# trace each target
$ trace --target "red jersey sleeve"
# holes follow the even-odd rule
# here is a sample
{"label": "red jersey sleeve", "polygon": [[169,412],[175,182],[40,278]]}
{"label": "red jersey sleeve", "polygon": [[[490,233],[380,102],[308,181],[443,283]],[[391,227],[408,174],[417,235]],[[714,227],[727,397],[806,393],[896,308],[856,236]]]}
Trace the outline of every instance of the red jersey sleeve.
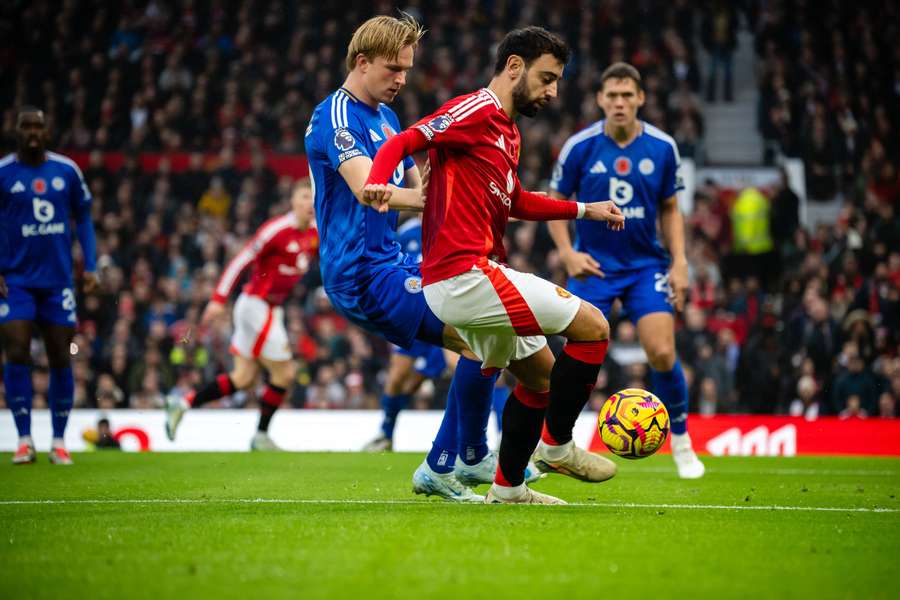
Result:
{"label": "red jersey sleeve", "polygon": [[422,119],[409,128],[418,130],[426,139],[426,147],[449,146],[461,147],[471,145],[483,134],[483,123],[493,113],[500,109],[500,105],[493,93],[483,90],[451,100],[434,113]]}
{"label": "red jersey sleeve", "polygon": [[420,151],[442,146],[451,147],[462,147],[471,146],[483,132],[484,123],[501,105],[492,92],[482,89],[477,92],[450,100],[437,111],[425,117],[403,132],[387,141],[378,151],[367,179],[367,184],[386,184],[400,160],[404,157]]}

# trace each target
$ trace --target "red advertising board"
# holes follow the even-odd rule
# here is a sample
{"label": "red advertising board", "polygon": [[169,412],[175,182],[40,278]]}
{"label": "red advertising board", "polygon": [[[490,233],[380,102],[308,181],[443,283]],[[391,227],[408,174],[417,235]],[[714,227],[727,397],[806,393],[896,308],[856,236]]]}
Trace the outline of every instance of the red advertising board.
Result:
{"label": "red advertising board", "polygon": [[[799,417],[734,415],[705,417],[692,414],[689,420],[689,431],[695,450],[699,453],[715,455],[767,456],[822,455],[869,455],[900,456],[900,419],[842,419],[835,417],[825,417],[810,421]],[[607,451],[595,429],[590,446],[591,451]],[[668,440],[660,452],[670,452],[670,444]]]}

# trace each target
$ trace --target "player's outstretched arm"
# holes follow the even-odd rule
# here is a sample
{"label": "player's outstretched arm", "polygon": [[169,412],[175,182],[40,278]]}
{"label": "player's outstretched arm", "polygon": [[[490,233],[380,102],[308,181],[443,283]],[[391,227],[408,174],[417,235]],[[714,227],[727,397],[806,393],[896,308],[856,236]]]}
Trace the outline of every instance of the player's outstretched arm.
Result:
{"label": "player's outstretched arm", "polygon": [[[605,277],[600,265],[590,254],[577,251],[573,246],[568,221],[559,220],[547,222],[549,233],[558,250],[560,258],[565,266],[569,277],[583,279],[591,275]],[[550,197],[559,200],[566,200],[565,196],[555,191],[550,191]]]}
{"label": "player's outstretched arm", "polygon": [[[359,202],[385,213],[388,209],[407,210],[421,212],[424,208],[420,190],[422,182],[419,178],[419,189],[403,188],[387,183],[390,175],[385,180],[385,184],[379,188],[380,194],[367,193],[367,180],[373,167],[373,161],[366,156],[357,156],[341,164],[338,171]],[[416,168],[406,170],[407,176]],[[403,159],[402,155],[393,168]],[[390,174],[394,174],[392,168]]]}

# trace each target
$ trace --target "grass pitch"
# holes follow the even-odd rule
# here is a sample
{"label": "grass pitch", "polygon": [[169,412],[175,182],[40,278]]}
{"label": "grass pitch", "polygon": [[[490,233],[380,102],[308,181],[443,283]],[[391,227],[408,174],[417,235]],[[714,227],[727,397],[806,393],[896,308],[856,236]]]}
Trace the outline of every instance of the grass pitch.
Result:
{"label": "grass pitch", "polygon": [[590,485],[554,475],[534,485],[576,504],[562,507],[462,506],[412,495],[410,477],[422,456],[409,454],[147,454],[97,453],[75,455],[73,468],[52,467],[42,453],[36,466],[12,467],[9,454],[0,454],[0,598],[356,598],[532,598],[669,597],[894,598],[900,596],[896,565],[900,552],[900,460],[845,458],[705,458],[708,476],[698,481],[678,481],[669,455],[620,464],[619,475],[608,483]]}

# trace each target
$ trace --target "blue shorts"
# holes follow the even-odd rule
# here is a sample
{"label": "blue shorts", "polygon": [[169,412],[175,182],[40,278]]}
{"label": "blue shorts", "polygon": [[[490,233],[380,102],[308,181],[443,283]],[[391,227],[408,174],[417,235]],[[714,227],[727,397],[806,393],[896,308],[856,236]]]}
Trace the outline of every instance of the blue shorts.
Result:
{"label": "blue shorts", "polygon": [[40,288],[21,287],[10,283],[8,287],[8,294],[6,298],[0,298],[0,323],[20,320],[75,327],[77,323],[75,294],[72,287]]}
{"label": "blue shorts", "polygon": [[440,377],[446,369],[447,365],[442,348],[419,341],[415,341],[410,349],[405,349],[397,347],[395,351],[399,354],[414,358],[413,368],[419,373],[428,378],[434,379]]}
{"label": "blue shorts", "polygon": [[335,310],[355,324],[367,330],[380,335],[395,345],[409,349],[417,339],[436,346],[442,346],[444,325],[428,307],[422,291],[421,276],[418,264],[403,263],[380,268],[374,271],[354,289],[327,292]]}
{"label": "blue shorts", "polygon": [[574,278],[569,279],[567,289],[584,300],[591,303],[607,315],[615,298],[621,299],[626,317],[636,324],[645,315],[657,312],[675,313],[671,303],[667,267],[659,265],[651,265],[646,267],[619,273],[609,273],[603,278],[591,276],[582,281]]}

